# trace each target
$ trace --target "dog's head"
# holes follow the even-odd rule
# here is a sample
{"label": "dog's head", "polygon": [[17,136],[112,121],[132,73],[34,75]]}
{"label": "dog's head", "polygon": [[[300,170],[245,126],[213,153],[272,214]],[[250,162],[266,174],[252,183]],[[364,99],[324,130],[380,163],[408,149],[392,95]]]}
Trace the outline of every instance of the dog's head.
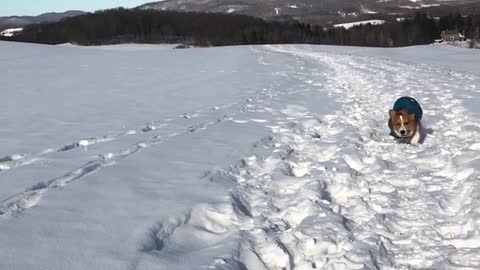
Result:
{"label": "dog's head", "polygon": [[397,136],[401,138],[405,138],[413,136],[416,131],[417,124],[417,120],[415,118],[414,114],[409,112],[408,110],[403,110],[397,111],[391,110],[389,111],[391,127],[393,131]]}

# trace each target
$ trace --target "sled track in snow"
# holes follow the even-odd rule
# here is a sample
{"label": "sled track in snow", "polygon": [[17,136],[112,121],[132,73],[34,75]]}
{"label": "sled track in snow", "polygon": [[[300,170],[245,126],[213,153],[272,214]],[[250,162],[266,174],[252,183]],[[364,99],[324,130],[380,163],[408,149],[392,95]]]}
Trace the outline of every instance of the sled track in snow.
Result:
{"label": "sled track in snow", "polygon": [[50,155],[54,155],[56,153],[68,152],[82,147],[84,148],[98,144],[110,142],[127,136],[136,135],[140,135],[161,129],[179,118],[190,119],[228,109],[238,107],[245,105],[246,101],[241,101],[212,107],[200,108],[196,110],[179,115],[175,117],[167,117],[163,119],[146,123],[144,126],[135,130],[130,130],[119,132],[116,134],[111,134],[98,137],[93,137],[77,140],[55,148],[49,148],[37,153],[10,154],[0,158],[0,172],[15,169],[19,167],[33,164],[46,158]]}
{"label": "sled track in snow", "polygon": [[[103,168],[113,165],[121,160],[130,156],[146,148],[172,139],[178,136],[185,135],[199,131],[221,123],[227,120],[235,114],[225,115],[221,115],[213,120],[184,127],[182,131],[170,133],[163,136],[159,135],[154,135],[138,142],[126,149],[115,153],[107,153],[100,155],[95,159],[87,162],[76,169],[61,176],[45,181],[39,182],[19,193],[13,195],[0,201],[0,216],[12,213],[18,213],[37,204],[45,193],[51,189],[65,186],[72,182],[82,179],[86,176]],[[68,151],[83,146],[87,147],[89,145],[115,140],[120,136],[135,135],[137,132],[130,132],[114,137],[104,137],[101,139],[94,139],[82,140],[60,148],[56,152]],[[31,157],[5,157],[0,161],[9,162],[18,165],[9,167],[14,168],[19,166],[29,164],[24,161],[40,159],[43,156],[53,151],[46,151],[45,153]],[[163,126],[157,122],[153,124],[148,124],[148,129],[144,128],[143,132],[150,132]],[[214,109],[216,111],[221,109]]]}
{"label": "sled track in snow", "polygon": [[[480,135],[480,120],[464,109],[460,98],[479,91],[480,78],[472,75],[459,74],[426,65],[414,65],[371,58],[319,52],[292,46],[266,46],[270,53],[296,56],[299,65],[307,63],[329,67],[321,77],[306,69],[293,75],[313,86],[311,91],[322,91],[335,97],[342,106],[340,110],[328,115],[316,116],[306,108],[285,104],[284,109],[271,112],[277,116],[277,126],[271,126],[273,135],[260,140],[253,154],[219,172],[207,174],[207,178],[237,183],[223,204],[194,207],[189,213],[189,219],[162,221],[146,243],[161,242],[161,248],[140,249],[149,256],[159,256],[164,248],[176,240],[171,237],[187,230],[207,232],[214,239],[210,245],[232,248],[230,255],[220,257],[207,267],[215,269],[480,269],[480,210],[473,208],[471,202],[480,199],[479,174],[470,163],[480,157],[480,148],[476,140]],[[433,130],[423,145],[415,146],[394,143],[387,135],[387,112],[396,98],[403,95],[414,95],[424,107],[426,127]],[[470,83],[468,89],[463,89],[457,80],[459,76]],[[267,150],[268,154],[254,154]],[[142,269],[140,262],[134,269]],[[166,233],[164,228],[174,228]]]}

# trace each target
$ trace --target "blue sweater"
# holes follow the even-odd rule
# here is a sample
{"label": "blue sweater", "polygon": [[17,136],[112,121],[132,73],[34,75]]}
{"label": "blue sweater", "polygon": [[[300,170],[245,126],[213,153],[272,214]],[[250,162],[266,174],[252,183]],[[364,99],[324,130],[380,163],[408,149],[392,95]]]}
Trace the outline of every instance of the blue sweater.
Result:
{"label": "blue sweater", "polygon": [[399,110],[405,109],[414,114],[416,120],[421,120],[423,115],[423,113],[422,109],[417,101],[413,98],[406,96],[398,99],[394,104],[393,110],[396,111],[401,111]]}

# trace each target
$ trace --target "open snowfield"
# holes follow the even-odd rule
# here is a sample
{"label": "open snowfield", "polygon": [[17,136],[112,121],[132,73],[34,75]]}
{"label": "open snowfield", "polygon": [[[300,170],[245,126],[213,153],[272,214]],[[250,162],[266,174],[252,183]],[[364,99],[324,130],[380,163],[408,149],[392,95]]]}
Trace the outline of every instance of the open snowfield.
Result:
{"label": "open snowfield", "polygon": [[[164,46],[128,45],[108,47],[45,46],[0,42],[0,270],[167,269],[230,269],[480,269],[480,51],[442,45],[387,49],[297,45],[255,46],[176,50]],[[433,131],[422,146],[398,145],[388,135],[387,118],[394,101],[402,95],[414,95],[424,108],[424,125]]]}

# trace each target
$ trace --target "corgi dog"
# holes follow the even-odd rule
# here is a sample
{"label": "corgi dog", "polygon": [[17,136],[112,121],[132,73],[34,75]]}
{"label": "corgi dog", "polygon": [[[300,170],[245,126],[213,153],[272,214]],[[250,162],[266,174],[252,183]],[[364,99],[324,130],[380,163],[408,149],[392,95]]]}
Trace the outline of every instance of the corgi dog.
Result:
{"label": "corgi dog", "polygon": [[399,142],[412,144],[414,145],[422,143],[425,137],[425,133],[422,126],[421,121],[423,114],[422,108],[421,107],[416,100],[410,97],[400,97],[395,103],[393,107],[389,112],[389,116],[388,125],[390,129],[390,135],[394,137]]}

